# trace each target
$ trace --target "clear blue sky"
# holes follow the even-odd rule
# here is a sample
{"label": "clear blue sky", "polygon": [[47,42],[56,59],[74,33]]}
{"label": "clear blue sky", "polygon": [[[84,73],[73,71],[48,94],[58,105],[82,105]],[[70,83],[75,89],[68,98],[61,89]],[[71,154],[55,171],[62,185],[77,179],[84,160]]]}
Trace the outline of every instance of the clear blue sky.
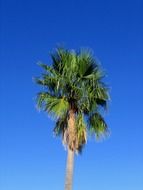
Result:
{"label": "clear blue sky", "polygon": [[41,69],[35,64],[40,60],[49,64],[49,52],[58,44],[64,44],[68,48],[90,47],[101,62],[108,75],[106,80],[111,88],[111,96],[110,109],[106,117],[106,119],[111,130],[111,136],[101,143],[97,143],[90,138],[82,156],[76,156],[74,183],[74,190],[143,190],[142,178],[143,174],[143,105],[142,101],[143,95],[143,0],[137,0],[57,0],[1,0],[0,5],[0,111],[0,190],[62,190],[64,186],[66,152],[63,147],[60,140],[53,137],[52,130],[54,123],[46,114],[38,112],[35,108],[35,98],[39,88],[32,82],[32,77],[40,75]]}

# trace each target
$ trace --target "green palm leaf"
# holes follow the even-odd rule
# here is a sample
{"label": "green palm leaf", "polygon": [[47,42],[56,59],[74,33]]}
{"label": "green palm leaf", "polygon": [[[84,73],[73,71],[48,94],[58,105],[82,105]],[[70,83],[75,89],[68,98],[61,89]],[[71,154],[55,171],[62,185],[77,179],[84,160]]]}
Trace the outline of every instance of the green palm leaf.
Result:
{"label": "green palm leaf", "polygon": [[38,103],[38,107],[44,110],[45,111],[49,111],[47,112],[54,116],[59,117],[63,116],[68,110],[69,106],[69,103],[62,97],[63,98],[58,98],[53,96],[46,92],[41,92],[43,93],[39,93],[38,96],[37,101]]}
{"label": "green palm leaf", "polygon": [[89,124],[89,128],[91,133],[96,135],[97,139],[98,138],[102,137],[108,134],[108,127],[105,121],[101,115],[102,114],[96,113],[92,114],[89,118],[88,122]]}
{"label": "green palm leaf", "polygon": [[78,114],[76,120],[76,130],[77,134],[78,146],[81,145],[85,144],[86,140],[87,142],[86,133],[86,124],[84,120],[83,114]]}
{"label": "green palm leaf", "polygon": [[[75,150],[80,151],[86,142],[86,138],[88,130],[93,133],[98,137],[100,137],[106,134],[108,130],[108,127],[101,114],[100,108],[106,109],[109,98],[108,92],[109,90],[103,81],[105,74],[100,67],[97,61],[93,56],[91,52],[86,50],[82,50],[78,52],[71,50],[71,51],[63,48],[59,48],[51,54],[52,64],[49,66],[40,62],[39,64],[44,70],[43,74],[35,79],[36,83],[44,87],[37,97],[37,103],[39,108],[47,112],[56,119],[56,125],[54,129],[55,135],[61,135],[64,140],[68,146],[67,136],[70,135],[67,130],[69,126],[68,125],[69,113],[71,109],[74,110],[75,116],[75,125],[76,131],[74,140],[73,144],[75,144]],[[88,128],[86,122],[86,120],[88,120]]]}
{"label": "green palm leaf", "polygon": [[54,130],[53,130],[55,135],[57,136],[62,135],[63,138],[64,134],[64,133],[67,128],[68,124],[67,123],[67,114],[64,115],[57,120],[56,123]]}

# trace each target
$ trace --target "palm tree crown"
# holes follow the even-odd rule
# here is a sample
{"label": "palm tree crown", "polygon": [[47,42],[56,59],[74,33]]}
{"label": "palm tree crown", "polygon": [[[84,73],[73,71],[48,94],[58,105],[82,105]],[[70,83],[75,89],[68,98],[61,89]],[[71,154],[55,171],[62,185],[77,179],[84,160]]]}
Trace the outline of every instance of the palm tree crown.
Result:
{"label": "palm tree crown", "polygon": [[[63,48],[59,48],[51,55],[52,61],[51,67],[45,64],[40,63],[40,66],[44,68],[44,72],[42,76],[38,78],[36,78],[36,82],[44,87],[42,92],[39,93],[37,98],[38,106],[45,111],[56,118],[56,124],[53,132],[57,135],[61,135],[64,143],[73,151],[81,151],[86,141],[87,131],[94,133],[98,138],[107,132],[107,126],[102,116],[100,108],[106,109],[107,103],[109,99],[108,93],[108,89],[102,80],[104,75],[99,65],[89,51],[83,50],[77,52],[72,50],[68,50]],[[71,119],[69,119],[69,114]],[[73,127],[68,127],[71,126],[73,125]]]}

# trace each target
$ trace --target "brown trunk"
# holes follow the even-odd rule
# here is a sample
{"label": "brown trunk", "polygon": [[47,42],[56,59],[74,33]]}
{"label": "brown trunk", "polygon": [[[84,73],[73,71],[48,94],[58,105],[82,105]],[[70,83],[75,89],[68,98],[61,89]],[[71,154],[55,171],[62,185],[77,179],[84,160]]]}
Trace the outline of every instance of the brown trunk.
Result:
{"label": "brown trunk", "polygon": [[76,136],[75,121],[75,113],[73,109],[72,108],[69,112],[68,127],[68,144],[70,149],[74,151],[75,149],[76,140]]}
{"label": "brown trunk", "polygon": [[69,112],[68,125],[68,151],[67,160],[66,173],[65,186],[65,190],[72,190],[73,173],[74,161],[75,144],[76,135],[75,134],[75,113],[73,109],[72,108]]}

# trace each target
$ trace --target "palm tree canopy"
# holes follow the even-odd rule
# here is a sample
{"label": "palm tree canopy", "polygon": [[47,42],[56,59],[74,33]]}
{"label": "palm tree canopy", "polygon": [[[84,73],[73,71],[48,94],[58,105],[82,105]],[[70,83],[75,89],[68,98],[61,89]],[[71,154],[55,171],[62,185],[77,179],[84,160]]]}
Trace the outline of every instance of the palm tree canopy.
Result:
{"label": "palm tree canopy", "polygon": [[36,82],[44,87],[42,92],[38,93],[37,99],[38,107],[43,110],[48,112],[52,116],[56,119],[56,125],[53,132],[57,135],[62,135],[64,143],[68,145],[67,134],[68,122],[67,122],[69,111],[73,110],[75,114],[75,119],[76,137],[77,141],[75,149],[79,151],[81,150],[86,141],[86,137],[87,131],[94,133],[98,138],[107,132],[107,125],[104,120],[101,114],[101,108],[106,109],[109,98],[107,86],[103,83],[104,74],[99,65],[90,52],[86,50],[81,50],[78,52],[72,50],[68,50],[63,48],[58,48],[55,52],[51,54],[52,62],[51,66],[41,63],[40,62],[40,66],[45,70],[41,77],[36,78]]}

